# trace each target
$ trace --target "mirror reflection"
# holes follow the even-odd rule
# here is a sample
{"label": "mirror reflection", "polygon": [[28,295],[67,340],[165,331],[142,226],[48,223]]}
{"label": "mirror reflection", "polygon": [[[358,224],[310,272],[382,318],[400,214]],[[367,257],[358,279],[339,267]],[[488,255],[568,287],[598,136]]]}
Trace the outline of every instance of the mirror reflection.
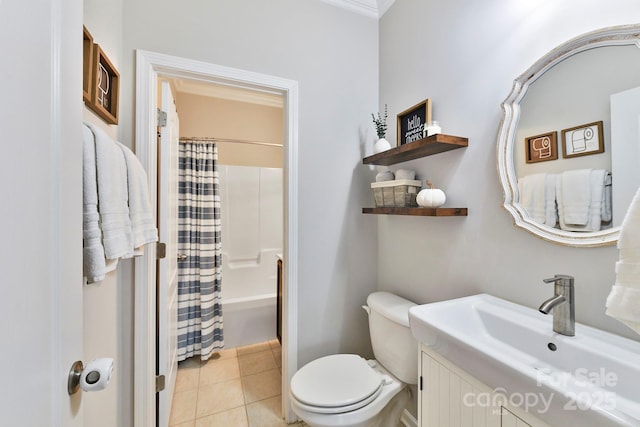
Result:
{"label": "mirror reflection", "polygon": [[[589,232],[619,226],[640,182],[640,170],[637,166],[638,140],[638,118],[640,114],[640,49],[634,45],[599,47],[578,53],[557,64],[533,83],[520,104],[521,114],[515,138],[514,161],[518,184],[518,201],[533,220],[547,226],[573,232]],[[635,164],[628,162],[630,158],[636,159]]]}
{"label": "mirror reflection", "polygon": [[640,67],[640,25],[634,24],[597,30],[572,39],[552,50],[514,80],[513,89],[501,106],[504,113],[498,139],[498,170],[504,193],[504,207],[513,217],[516,226],[546,240],[569,246],[598,246],[615,244],[626,212],[640,184]]}

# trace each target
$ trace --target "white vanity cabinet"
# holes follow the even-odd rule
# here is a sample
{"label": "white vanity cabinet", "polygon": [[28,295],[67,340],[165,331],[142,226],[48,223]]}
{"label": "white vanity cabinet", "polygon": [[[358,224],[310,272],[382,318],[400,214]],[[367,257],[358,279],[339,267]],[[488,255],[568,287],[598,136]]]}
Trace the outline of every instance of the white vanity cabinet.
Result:
{"label": "white vanity cabinet", "polygon": [[550,427],[549,425],[537,419],[530,414],[508,404],[509,398],[498,389],[494,390],[482,383],[425,346],[421,344],[420,357],[420,372],[418,412],[419,427]]}

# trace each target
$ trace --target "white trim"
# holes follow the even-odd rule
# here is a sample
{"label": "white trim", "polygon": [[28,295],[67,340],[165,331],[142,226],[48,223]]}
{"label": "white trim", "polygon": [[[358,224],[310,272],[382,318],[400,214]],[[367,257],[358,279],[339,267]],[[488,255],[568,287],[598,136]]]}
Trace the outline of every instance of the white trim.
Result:
{"label": "white trim", "polygon": [[[286,422],[296,421],[296,417],[289,404],[289,380],[297,368],[297,280],[298,248],[297,237],[298,215],[298,157],[298,82],[252,72],[137,49],[136,56],[136,152],[148,174],[152,206],[156,204],[156,150],[155,137],[156,129],[155,118],[157,83],[158,76],[195,80],[216,84],[279,94],[284,97],[285,123],[284,167],[285,173],[285,231],[284,300],[282,388],[282,401]],[[136,259],[135,269],[134,336],[134,425],[147,426],[155,423],[155,249],[151,246],[143,256]]]}
{"label": "white trim", "polygon": [[395,0],[378,0],[378,15],[380,19],[391,7],[394,4]]}
{"label": "white trim", "polygon": [[418,427],[418,422],[416,418],[406,409],[405,409],[402,414],[400,420],[403,425],[407,427]]}
{"label": "white trim", "polygon": [[193,80],[187,80],[182,79],[170,81],[175,87],[176,93],[184,93],[215,98],[248,103],[277,108],[283,108],[283,101],[281,96],[270,93],[260,92],[254,90],[246,91],[234,87],[214,85]]}
{"label": "white trim", "polygon": [[378,19],[382,17],[389,9],[394,4],[395,0],[320,0],[322,1],[347,10],[366,16]]}

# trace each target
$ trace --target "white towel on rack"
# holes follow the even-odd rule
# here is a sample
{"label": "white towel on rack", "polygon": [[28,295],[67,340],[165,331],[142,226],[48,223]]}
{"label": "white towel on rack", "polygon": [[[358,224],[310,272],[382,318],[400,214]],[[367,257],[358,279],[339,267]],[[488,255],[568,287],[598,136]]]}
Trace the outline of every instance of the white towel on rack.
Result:
{"label": "white towel on rack", "polygon": [[98,209],[98,202],[94,136],[91,130],[85,125],[83,125],[83,274],[87,279],[88,284],[100,281],[104,279],[106,272],[106,268],[104,250],[102,243],[102,232],[100,228],[100,219]]}
{"label": "white towel on rack", "polygon": [[563,172],[560,177],[563,195],[561,201],[559,198],[559,203],[561,202],[563,222],[568,225],[587,225],[589,217],[589,209],[591,198],[591,169],[577,169]]}
{"label": "white towel on rack", "polygon": [[567,221],[566,208],[566,198],[572,196],[566,194],[573,188],[571,183],[567,187],[564,180],[558,180],[556,191],[558,202],[559,220],[561,229],[569,231],[587,232],[598,231],[601,229],[603,215],[606,209],[605,204],[605,179],[608,171],[601,169],[587,169],[589,172],[588,176],[589,190],[587,217],[586,223],[582,225],[575,224]]}
{"label": "white towel on rack", "polygon": [[127,258],[133,256],[133,242],[131,226],[129,217],[127,179],[127,172],[124,154],[118,145],[101,129],[90,123],[86,123],[93,133],[95,138],[96,156],[96,170],[98,189],[98,208],[100,216],[105,254],[107,259]]}
{"label": "white towel on rack", "polygon": [[620,259],[616,265],[616,281],[606,301],[606,314],[617,319],[628,326],[636,332],[640,334],[640,188],[636,193],[626,214],[621,227],[618,245],[620,252]]}
{"label": "white towel on rack", "polygon": [[155,223],[149,197],[147,175],[142,165],[135,154],[126,146],[118,142],[119,146],[123,152],[127,168],[127,180],[128,192],[129,214],[133,236],[133,247],[138,248],[144,245],[158,240],[158,233]]}
{"label": "white towel on rack", "polygon": [[556,175],[541,173],[539,174],[534,174],[523,177],[518,180],[518,186],[520,197],[520,203],[524,209],[528,212],[532,219],[539,223],[554,227],[557,221],[557,216],[555,188],[556,184]]}

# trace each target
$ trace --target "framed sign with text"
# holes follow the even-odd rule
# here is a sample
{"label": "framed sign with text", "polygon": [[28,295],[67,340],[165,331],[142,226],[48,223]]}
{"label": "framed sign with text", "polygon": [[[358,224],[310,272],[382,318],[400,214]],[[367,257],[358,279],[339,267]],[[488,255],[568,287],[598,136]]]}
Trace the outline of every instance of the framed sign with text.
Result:
{"label": "framed sign with text", "polygon": [[421,102],[402,112],[397,115],[397,145],[400,146],[410,142],[416,141],[423,138],[423,131],[425,124],[431,121],[432,112],[431,101],[429,98]]}

